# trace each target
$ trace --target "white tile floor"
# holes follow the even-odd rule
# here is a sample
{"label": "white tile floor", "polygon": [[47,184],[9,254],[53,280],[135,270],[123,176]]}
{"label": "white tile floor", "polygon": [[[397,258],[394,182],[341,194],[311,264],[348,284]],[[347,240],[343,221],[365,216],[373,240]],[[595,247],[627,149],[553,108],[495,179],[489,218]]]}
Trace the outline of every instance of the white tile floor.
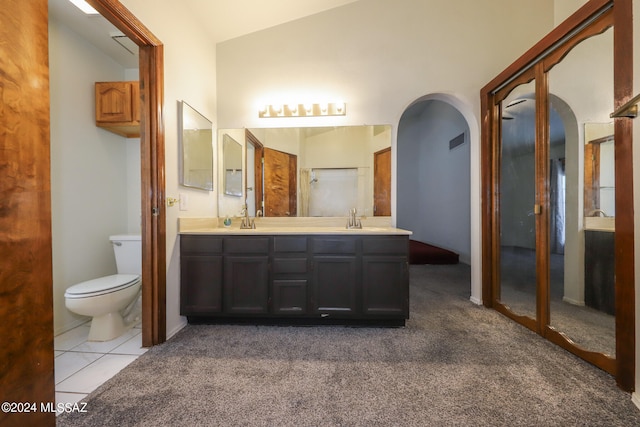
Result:
{"label": "white tile floor", "polygon": [[109,379],[147,350],[141,346],[141,330],[139,325],[131,329],[121,336],[113,340],[105,342],[91,342],[87,341],[90,323],[88,322],[54,338],[55,360],[55,394],[57,403],[74,403],[78,402],[103,383]]}

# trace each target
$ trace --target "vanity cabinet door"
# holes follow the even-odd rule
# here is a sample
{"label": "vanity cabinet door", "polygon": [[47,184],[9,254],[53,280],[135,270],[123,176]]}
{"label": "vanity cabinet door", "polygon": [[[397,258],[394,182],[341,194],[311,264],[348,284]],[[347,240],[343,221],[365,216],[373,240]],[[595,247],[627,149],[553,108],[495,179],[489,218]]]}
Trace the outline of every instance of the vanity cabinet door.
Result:
{"label": "vanity cabinet door", "polygon": [[185,316],[196,315],[204,315],[218,313],[222,311],[222,256],[183,256],[181,260],[181,297],[180,304],[181,310],[180,314]]}
{"label": "vanity cabinet door", "polygon": [[362,261],[363,275],[362,283],[363,297],[363,315],[384,315],[408,317],[408,265],[407,258],[403,256],[364,256]]}
{"label": "vanity cabinet door", "polygon": [[237,256],[225,256],[224,265],[224,309],[225,313],[234,314],[264,314],[268,313],[269,303],[269,260],[267,255],[261,256]]}
{"label": "vanity cabinet door", "polygon": [[222,239],[208,236],[191,236],[183,235],[181,239],[181,275],[180,298],[180,313],[185,316],[200,315],[210,315],[222,312],[222,269],[223,265],[222,248]]}
{"label": "vanity cabinet door", "polygon": [[367,316],[387,316],[408,318],[409,312],[409,278],[408,255],[409,246],[408,237],[402,236],[382,236],[378,237],[364,237],[362,247],[363,252],[362,263],[362,306],[363,314]]}
{"label": "vanity cabinet door", "polygon": [[313,313],[325,317],[335,317],[350,318],[358,314],[358,297],[357,292],[360,280],[358,256],[358,241],[356,237],[350,236],[327,236],[314,238],[312,242],[312,251],[313,255],[311,276],[313,293],[311,297]]}
{"label": "vanity cabinet door", "polygon": [[312,303],[314,313],[327,317],[351,317],[357,313],[356,287],[357,283],[357,264],[355,256],[314,256],[312,274],[313,292]]}

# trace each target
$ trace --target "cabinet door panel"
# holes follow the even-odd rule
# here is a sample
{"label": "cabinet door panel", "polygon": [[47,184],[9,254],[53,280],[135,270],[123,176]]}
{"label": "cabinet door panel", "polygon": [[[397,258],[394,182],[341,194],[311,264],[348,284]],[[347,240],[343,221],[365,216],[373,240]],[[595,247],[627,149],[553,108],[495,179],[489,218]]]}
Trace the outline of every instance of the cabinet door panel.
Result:
{"label": "cabinet door panel", "polygon": [[224,263],[224,304],[225,312],[230,313],[261,314],[268,312],[268,256],[226,256]]}
{"label": "cabinet door panel", "polygon": [[181,315],[190,315],[219,313],[222,308],[222,256],[183,256],[181,259],[181,299],[180,303],[181,311]]}
{"label": "cabinet door panel", "polygon": [[301,315],[307,313],[307,280],[301,279],[296,279],[288,280],[274,280],[273,285],[273,312],[277,314],[294,315]]}
{"label": "cabinet door panel", "polygon": [[400,256],[365,256],[363,260],[363,310],[366,315],[408,315],[408,270],[406,257]]}
{"label": "cabinet door panel", "polygon": [[357,270],[355,256],[315,256],[313,264],[313,302],[314,312],[321,314],[351,315],[357,312],[356,298]]}

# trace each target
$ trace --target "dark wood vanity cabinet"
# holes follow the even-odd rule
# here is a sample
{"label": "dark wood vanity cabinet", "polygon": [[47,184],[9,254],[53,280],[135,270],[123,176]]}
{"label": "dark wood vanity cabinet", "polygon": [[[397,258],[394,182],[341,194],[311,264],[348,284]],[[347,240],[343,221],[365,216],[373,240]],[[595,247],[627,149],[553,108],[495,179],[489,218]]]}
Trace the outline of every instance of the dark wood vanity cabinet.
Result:
{"label": "dark wood vanity cabinet", "polygon": [[181,314],[187,316],[209,315],[222,312],[223,264],[222,247],[223,239],[219,237],[208,236],[204,238],[195,239],[182,237],[181,242],[181,277],[180,300]]}
{"label": "dark wood vanity cabinet", "polygon": [[358,311],[357,296],[359,284],[359,272],[357,266],[357,247],[360,240],[347,236],[320,236],[311,238],[312,266],[311,278],[313,287],[312,304],[312,309],[315,314],[325,317],[353,317]]}
{"label": "dark wood vanity cabinet", "polygon": [[272,314],[286,316],[300,316],[309,314],[309,296],[308,285],[309,263],[307,256],[307,236],[281,236],[273,236],[273,277],[271,293],[272,297]]}
{"label": "dark wood vanity cabinet", "polygon": [[585,230],[585,305],[608,314],[615,315],[615,233],[611,232]]}
{"label": "dark wood vanity cabinet", "polygon": [[286,235],[230,236],[182,234],[181,239],[181,314],[193,321],[220,320],[226,318],[271,320],[275,319],[314,323],[334,323],[369,322],[403,326],[409,314],[408,235],[372,235]]}
{"label": "dark wood vanity cabinet", "polygon": [[267,314],[269,310],[269,260],[268,253],[270,241],[268,237],[244,237],[228,238],[223,239],[224,250],[223,279],[223,305],[225,313],[234,314]]}
{"label": "dark wood vanity cabinet", "polygon": [[408,289],[409,276],[407,255],[408,251],[408,240],[386,237],[369,237],[363,241],[362,274],[362,308],[365,315],[374,316],[408,316]]}

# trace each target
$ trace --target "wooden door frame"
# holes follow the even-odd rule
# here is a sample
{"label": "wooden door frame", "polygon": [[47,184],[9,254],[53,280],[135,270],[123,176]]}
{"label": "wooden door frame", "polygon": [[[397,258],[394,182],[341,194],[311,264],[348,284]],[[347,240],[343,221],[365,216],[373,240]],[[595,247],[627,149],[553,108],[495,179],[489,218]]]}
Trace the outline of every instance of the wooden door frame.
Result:
{"label": "wooden door frame", "polygon": [[[609,7],[613,7],[614,43],[614,110],[632,98],[633,84],[633,56],[628,53],[633,51],[633,35],[632,0],[590,0],[485,86],[481,91],[482,132],[481,137],[482,163],[482,264],[483,304],[494,308],[494,282],[498,268],[498,261],[495,256],[499,242],[496,236],[498,231],[499,199],[496,180],[498,173],[500,154],[494,130],[499,128],[500,114],[495,104],[495,93],[532,64],[538,62],[541,55],[567,37],[582,24],[597,13]],[[606,370],[614,372],[619,387],[626,391],[633,391],[635,383],[635,307],[634,248],[632,122],[630,118],[616,118],[615,123],[616,150],[615,171],[616,176],[615,261],[616,289],[616,363]],[[576,351],[576,347],[568,343],[563,337],[546,327],[538,332],[562,347],[582,357],[584,352]]]}
{"label": "wooden door frame", "polygon": [[164,67],[163,44],[127,9],[117,0],[87,0],[100,14],[139,46],[139,75],[141,103],[140,119],[141,125],[140,147],[141,157],[142,279],[142,346],[147,347],[164,342],[166,338],[166,225],[165,192],[165,140],[163,114],[164,92]]}

